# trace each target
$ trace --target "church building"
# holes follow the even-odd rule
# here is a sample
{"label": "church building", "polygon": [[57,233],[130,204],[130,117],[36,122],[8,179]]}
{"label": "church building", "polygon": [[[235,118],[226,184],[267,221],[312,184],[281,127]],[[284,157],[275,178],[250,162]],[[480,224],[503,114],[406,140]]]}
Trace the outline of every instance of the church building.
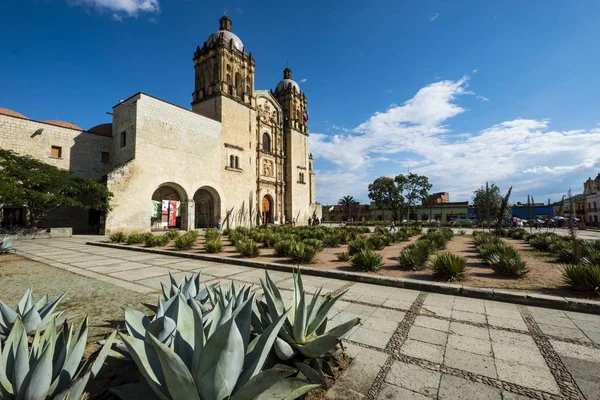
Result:
{"label": "church building", "polygon": [[[0,148],[10,149],[86,176],[104,180],[112,194],[111,211],[103,216],[81,210],[58,210],[48,217],[47,226],[73,226],[75,232],[149,231],[176,228],[186,230],[216,226],[220,219],[225,226],[292,223],[306,224],[310,217],[322,215],[315,197],[316,185],[311,156],[308,149],[307,100],[288,67],[283,72],[283,79],[271,90],[255,90],[255,60],[232,30],[231,20],[224,15],[220,20],[220,27],[193,53],[194,73],[194,87],[190,109],[178,106],[144,93],[137,93],[113,107],[112,123],[99,125],[87,130],[63,121],[34,121],[14,111],[0,108]],[[4,212],[16,216],[20,205],[4,205]]]}

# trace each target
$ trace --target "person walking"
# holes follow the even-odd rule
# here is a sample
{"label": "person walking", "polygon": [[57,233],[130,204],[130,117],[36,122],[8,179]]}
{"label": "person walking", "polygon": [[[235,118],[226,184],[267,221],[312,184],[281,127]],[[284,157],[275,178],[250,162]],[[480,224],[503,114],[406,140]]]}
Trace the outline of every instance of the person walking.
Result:
{"label": "person walking", "polygon": [[219,218],[217,222],[217,228],[219,232],[221,232],[222,224],[222,222],[220,218]]}
{"label": "person walking", "polygon": [[395,221],[393,218],[390,222],[390,227],[389,231],[391,232],[392,231],[396,231],[395,222]]}

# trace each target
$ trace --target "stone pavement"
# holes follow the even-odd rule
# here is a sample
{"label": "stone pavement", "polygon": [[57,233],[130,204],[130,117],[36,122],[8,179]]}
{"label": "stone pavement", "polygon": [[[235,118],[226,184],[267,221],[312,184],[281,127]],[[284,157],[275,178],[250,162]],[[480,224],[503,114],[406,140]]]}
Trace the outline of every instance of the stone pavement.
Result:
{"label": "stone pavement", "polygon": [[[561,398],[600,400],[600,316],[497,302],[308,276],[303,276],[305,288],[312,293],[322,286],[327,291],[349,290],[330,314],[331,323],[341,323],[358,316],[363,321],[345,339],[347,351],[354,361],[327,394],[327,399],[417,399],[557,399]],[[178,279],[191,272],[202,271],[203,281],[251,285],[258,290],[258,282],[265,275],[262,269],[85,245],[85,241],[99,238],[78,236],[72,238],[19,241],[18,252],[31,259],[143,293],[159,293],[160,282],[169,282],[169,271]],[[293,283],[290,274],[271,270],[270,275],[287,298],[292,298]]]}

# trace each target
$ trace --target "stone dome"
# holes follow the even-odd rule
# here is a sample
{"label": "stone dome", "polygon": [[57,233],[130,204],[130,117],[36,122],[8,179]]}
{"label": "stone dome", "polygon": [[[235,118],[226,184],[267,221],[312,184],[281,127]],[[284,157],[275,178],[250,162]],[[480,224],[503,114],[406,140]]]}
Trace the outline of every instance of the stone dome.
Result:
{"label": "stone dome", "polygon": [[207,40],[207,44],[210,45],[214,42],[216,42],[220,37],[222,33],[223,35],[228,44],[232,39],[234,45],[239,51],[243,51],[244,46],[242,42],[238,36],[231,32],[226,30],[220,30],[211,34]]}
{"label": "stone dome", "polygon": [[73,129],[82,131],[84,130],[80,127],[72,123],[64,121],[56,120],[44,120],[43,123],[49,124],[61,127]]}
{"label": "stone dome", "polygon": [[21,118],[26,119],[30,119],[25,116],[24,115],[12,110],[5,108],[0,107],[0,114],[9,116]]}
{"label": "stone dome", "polygon": [[103,123],[105,124],[100,124],[93,127],[88,130],[88,134],[89,133],[95,134],[101,136],[112,137],[112,123]]}
{"label": "stone dome", "polygon": [[214,41],[215,43],[223,34],[223,36],[228,44],[233,39],[233,44],[239,51],[243,50],[244,46],[242,42],[238,36],[231,32],[231,28],[232,24],[230,19],[226,16],[222,16],[220,20],[220,29],[209,36],[207,40],[207,45],[211,45]]}
{"label": "stone dome", "polygon": [[283,79],[277,84],[276,89],[275,91],[279,91],[283,90],[287,88],[291,85],[295,88],[297,92],[301,92],[298,84],[292,78],[292,73],[291,69],[287,68],[285,68],[284,73],[284,79]]}

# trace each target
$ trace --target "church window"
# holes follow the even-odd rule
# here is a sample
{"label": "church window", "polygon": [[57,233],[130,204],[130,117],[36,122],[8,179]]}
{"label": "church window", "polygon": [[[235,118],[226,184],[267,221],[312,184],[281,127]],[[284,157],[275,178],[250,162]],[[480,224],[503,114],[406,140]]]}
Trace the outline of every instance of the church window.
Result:
{"label": "church window", "polygon": [[122,131],[120,135],[120,147],[122,148],[126,146],[127,142],[126,131]]}
{"label": "church window", "polygon": [[235,168],[235,156],[231,155],[230,154],[230,159],[229,164],[230,168]]}
{"label": "church window", "polygon": [[237,156],[235,156],[235,168],[238,169],[239,169],[239,157]]}
{"label": "church window", "polygon": [[235,74],[235,86],[238,93],[240,95],[243,88],[243,80],[240,73],[239,72]]}
{"label": "church window", "polygon": [[249,95],[251,92],[251,81],[250,77],[247,77],[246,80],[246,91]]}
{"label": "church window", "polygon": [[271,143],[270,136],[266,133],[264,133],[262,138],[263,150],[264,152],[269,153],[271,152]]}
{"label": "church window", "polygon": [[62,158],[62,147],[56,146],[51,146],[51,150],[50,155],[51,158]]}
{"label": "church window", "polygon": [[108,152],[101,152],[101,162],[104,163],[108,163],[110,158],[110,153]]}

